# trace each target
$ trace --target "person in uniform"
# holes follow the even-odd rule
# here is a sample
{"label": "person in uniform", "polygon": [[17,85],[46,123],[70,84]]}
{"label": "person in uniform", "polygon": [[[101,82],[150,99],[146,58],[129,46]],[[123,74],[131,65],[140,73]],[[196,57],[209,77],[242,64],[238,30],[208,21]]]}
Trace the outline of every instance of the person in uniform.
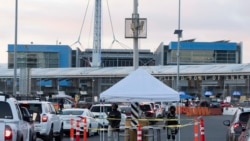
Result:
{"label": "person in uniform", "polygon": [[118,112],[118,105],[115,103],[113,103],[112,106],[112,110],[109,112],[108,117],[109,124],[108,129],[108,141],[118,141],[118,135],[120,124],[121,118],[121,114],[119,110]]}
{"label": "person in uniform", "polygon": [[165,124],[167,128],[167,140],[170,141],[172,137],[172,141],[175,141],[175,137],[178,132],[178,119],[176,115],[176,110],[175,106],[170,106],[169,111],[168,111],[166,116],[167,120],[165,123]]}

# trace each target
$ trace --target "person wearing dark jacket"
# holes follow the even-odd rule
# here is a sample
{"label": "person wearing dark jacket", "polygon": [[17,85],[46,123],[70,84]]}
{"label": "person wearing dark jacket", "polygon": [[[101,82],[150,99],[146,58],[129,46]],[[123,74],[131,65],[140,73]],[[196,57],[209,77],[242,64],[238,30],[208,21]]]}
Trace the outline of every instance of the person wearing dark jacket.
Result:
{"label": "person wearing dark jacket", "polygon": [[172,138],[173,141],[175,141],[175,137],[178,132],[178,126],[177,128],[178,122],[178,118],[176,116],[176,111],[175,113],[176,109],[175,106],[170,106],[169,110],[166,116],[167,118],[167,122],[166,120],[165,124],[167,127],[167,139],[170,140]]}
{"label": "person wearing dark jacket", "polygon": [[62,111],[64,107],[64,99],[60,99],[59,102],[59,107],[60,109],[58,110]]}
{"label": "person wearing dark jacket", "polygon": [[108,141],[118,141],[118,134],[120,125],[121,117],[121,113],[116,109],[118,109],[118,105],[115,103],[113,103],[112,106],[112,111],[109,112],[108,117],[109,124],[108,129]]}

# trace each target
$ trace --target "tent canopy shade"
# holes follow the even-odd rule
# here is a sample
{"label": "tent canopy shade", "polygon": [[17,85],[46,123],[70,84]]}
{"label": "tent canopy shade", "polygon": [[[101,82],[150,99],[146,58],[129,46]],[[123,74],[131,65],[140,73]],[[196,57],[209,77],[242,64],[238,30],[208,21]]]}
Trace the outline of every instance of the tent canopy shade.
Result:
{"label": "tent canopy shade", "polygon": [[194,97],[190,95],[183,91],[181,91],[179,92],[180,98],[181,99],[190,99],[194,98]]}
{"label": "tent canopy shade", "polygon": [[143,69],[139,68],[108,89],[100,94],[100,100],[107,102],[143,102],[164,101],[179,101],[180,99],[178,92],[164,84],[164,83],[160,81]]}

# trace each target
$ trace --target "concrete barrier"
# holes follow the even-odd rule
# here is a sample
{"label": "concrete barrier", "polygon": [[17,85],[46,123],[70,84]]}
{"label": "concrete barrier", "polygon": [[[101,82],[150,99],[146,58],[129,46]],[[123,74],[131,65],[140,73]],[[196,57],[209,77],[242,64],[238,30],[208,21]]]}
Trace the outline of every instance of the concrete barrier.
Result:
{"label": "concrete barrier", "polygon": [[210,115],[222,115],[222,109],[220,108],[209,108],[209,111]]}

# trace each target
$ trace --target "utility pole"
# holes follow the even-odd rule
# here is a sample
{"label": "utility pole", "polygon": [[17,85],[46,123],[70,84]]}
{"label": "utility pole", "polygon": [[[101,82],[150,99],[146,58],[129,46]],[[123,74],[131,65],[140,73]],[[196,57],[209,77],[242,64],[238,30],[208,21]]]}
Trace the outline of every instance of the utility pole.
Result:
{"label": "utility pole", "polygon": [[139,55],[138,42],[139,38],[146,38],[147,36],[147,19],[145,18],[139,18],[138,9],[138,0],[134,0],[134,7],[132,15],[132,18],[126,18],[125,21],[125,38],[133,38],[133,62],[134,70],[136,70],[138,68],[139,64]]}
{"label": "utility pole", "polygon": [[15,37],[14,41],[15,39],[14,50],[14,72],[13,87],[13,94],[15,97],[16,93],[17,89],[16,91],[17,82],[17,61],[16,63],[17,59],[16,60],[17,56],[16,58],[17,54],[16,56],[17,41],[17,37],[18,21],[18,0],[16,0],[15,11]]}
{"label": "utility pole", "polygon": [[134,10],[132,16],[132,18],[134,25],[135,28],[133,32],[134,32],[133,35],[134,33],[133,44],[134,49],[133,56],[133,62],[134,70],[136,70],[138,68],[139,64],[139,59],[138,55],[139,57],[138,53],[139,55],[138,48],[138,28],[137,28],[139,25],[139,21],[138,6],[138,0],[134,0]]}
{"label": "utility pole", "polygon": [[94,25],[94,32],[93,45],[92,56],[92,60],[91,67],[100,67],[101,65],[101,20],[102,22],[101,15],[101,8],[102,8],[101,4],[101,0],[95,0],[95,8]]}
{"label": "utility pole", "polygon": [[[177,84],[176,88],[177,87],[176,89],[179,95],[180,87],[179,82],[180,66],[180,39],[182,36],[182,30],[180,28],[180,16],[181,10],[180,12],[181,6],[181,0],[179,0],[178,7],[178,30],[177,28],[174,32],[175,35],[176,33],[178,38],[177,49],[177,54],[176,52],[177,58],[177,77],[176,86]],[[178,136],[179,141],[180,141],[180,130]],[[180,113],[178,117],[179,122],[180,124]]]}

